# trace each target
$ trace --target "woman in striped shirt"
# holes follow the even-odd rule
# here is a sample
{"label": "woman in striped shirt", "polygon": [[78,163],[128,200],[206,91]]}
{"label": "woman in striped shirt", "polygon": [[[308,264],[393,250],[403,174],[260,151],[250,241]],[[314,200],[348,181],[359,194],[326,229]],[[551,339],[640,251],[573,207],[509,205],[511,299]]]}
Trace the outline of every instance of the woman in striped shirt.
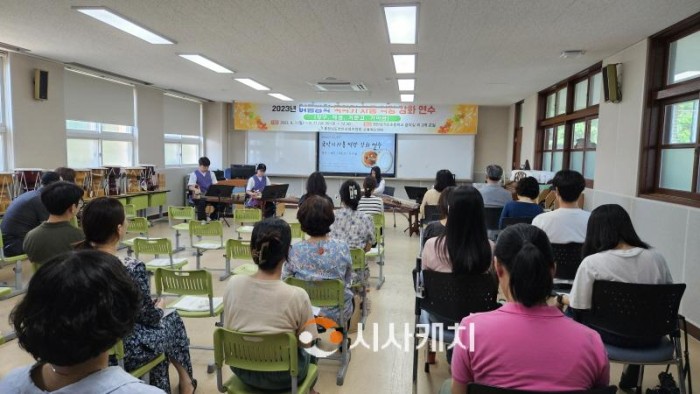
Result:
{"label": "woman in striped shirt", "polygon": [[384,214],[384,208],[383,201],[380,197],[372,195],[373,190],[376,188],[377,184],[376,180],[372,176],[368,176],[364,179],[363,188],[363,195],[358,204],[357,211],[365,213],[369,215],[378,214]]}

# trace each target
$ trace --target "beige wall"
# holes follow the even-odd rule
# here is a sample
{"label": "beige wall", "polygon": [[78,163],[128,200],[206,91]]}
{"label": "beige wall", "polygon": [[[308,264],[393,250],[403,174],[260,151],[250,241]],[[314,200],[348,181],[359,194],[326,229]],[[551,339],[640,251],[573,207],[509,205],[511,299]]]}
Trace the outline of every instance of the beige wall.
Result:
{"label": "beige wall", "polygon": [[475,155],[473,175],[474,182],[485,182],[485,169],[488,164],[498,164],[507,172],[510,167],[508,151],[512,149],[508,143],[509,127],[510,109],[506,106],[501,107],[483,106],[479,106],[479,132],[475,139]]}
{"label": "beige wall", "polygon": [[143,164],[152,164],[159,168],[164,168],[164,109],[163,94],[161,90],[149,87],[141,86],[137,86],[136,90],[137,102],[137,109],[136,113],[138,138],[137,136],[137,159],[136,163]]}
{"label": "beige wall", "polygon": [[212,168],[227,168],[231,163],[227,163],[228,154],[227,143],[228,145],[227,132],[227,103],[213,102],[203,104],[204,138],[204,154],[211,160]]}

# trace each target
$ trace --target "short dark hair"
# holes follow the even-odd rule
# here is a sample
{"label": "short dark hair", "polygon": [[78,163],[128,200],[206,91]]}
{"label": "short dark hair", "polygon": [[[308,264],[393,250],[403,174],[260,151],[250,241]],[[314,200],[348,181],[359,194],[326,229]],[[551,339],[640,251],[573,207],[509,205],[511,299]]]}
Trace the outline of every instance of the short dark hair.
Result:
{"label": "short dark hair", "polygon": [[41,178],[41,184],[42,186],[46,186],[50,185],[50,184],[61,180],[59,174],[53,171],[47,171],[42,173]]}
{"label": "short dark hair", "polygon": [[503,170],[501,166],[495,164],[491,164],[486,167],[486,172],[488,180],[497,181],[501,180],[503,174]]}
{"label": "short dark hair", "polygon": [[341,202],[354,211],[356,211],[361,197],[361,192],[360,187],[356,181],[350,180],[346,180],[340,187],[339,193]]}
{"label": "short dark hair", "polygon": [[447,187],[452,186],[456,186],[454,175],[452,174],[450,170],[442,169],[437,172],[434,187],[435,191],[441,192]]}
{"label": "short dark hair", "polygon": [[200,166],[209,167],[211,164],[211,162],[209,158],[207,157],[200,157],[198,161],[198,163]]}
{"label": "short dark hair", "polygon": [[71,168],[65,167],[59,167],[54,170],[59,176],[63,181],[70,182],[75,182],[76,171]]}
{"label": "short dark hair", "polygon": [[97,356],[112,347],[120,339],[131,333],[140,311],[141,297],[135,283],[117,257],[100,251],[78,251],[55,257],[43,264],[30,280],[25,297],[13,308],[10,319],[16,331],[20,346],[38,360],[60,366],[72,366],[86,361]]}
{"label": "short dark hair", "polygon": [[377,182],[376,179],[371,176],[368,176],[364,178],[363,185],[364,193],[363,193],[365,197],[371,197],[372,193],[377,186]]}
{"label": "short dark hair", "polygon": [[441,219],[447,218],[449,210],[449,203],[451,195],[455,188],[455,186],[448,186],[443,189],[438,200],[438,210]]}
{"label": "short dark hair", "polygon": [[380,183],[382,179],[381,168],[378,166],[374,166],[373,168],[372,166],[370,173],[370,177],[374,172],[377,184],[379,184]]}
{"label": "short dark hair", "polygon": [[300,223],[302,231],[312,236],[322,236],[330,232],[330,227],[335,219],[332,204],[325,198],[318,196],[308,196],[297,211],[297,218]]}
{"label": "short dark hair", "polygon": [[508,271],[510,278],[509,288],[514,300],[527,307],[531,307],[545,302],[551,293],[553,286],[553,279],[554,259],[551,245],[544,231],[532,225],[520,223],[515,225],[509,226],[499,234],[494,254],[501,265]]}
{"label": "short dark hair", "polygon": [[250,246],[253,260],[262,271],[273,271],[281,263],[288,260],[288,254],[291,243],[291,230],[289,224],[285,221],[279,218],[269,218],[256,223],[252,232]]}
{"label": "short dark hair", "polygon": [[581,173],[569,169],[563,170],[557,172],[552,180],[552,186],[556,188],[557,193],[561,197],[563,201],[571,203],[577,201],[580,195],[585,190],[585,180]]}
{"label": "short dark hair", "polygon": [[125,213],[123,205],[116,199],[109,197],[99,197],[90,201],[84,208],[82,214],[82,226],[85,236],[85,240],[81,245],[85,248],[91,248],[92,244],[99,245],[106,244],[114,240],[114,238],[119,236],[118,226],[124,223],[125,219]]}
{"label": "short dark hair", "polygon": [[263,163],[259,163],[256,167],[256,171],[260,170],[265,171],[266,171],[266,165]]}
{"label": "short dark hair", "polygon": [[83,189],[74,183],[63,181],[59,181],[42,188],[40,194],[41,201],[51,215],[62,215],[71,207],[80,203],[84,193]]}
{"label": "short dark hair", "polygon": [[617,204],[606,204],[598,207],[592,211],[588,221],[586,236],[582,250],[583,257],[613,249],[622,241],[630,246],[648,249],[649,245],[641,240],[634,228],[630,217],[623,207]]}
{"label": "short dark hair", "polygon": [[534,200],[539,196],[539,182],[533,177],[529,176],[523,178],[519,180],[516,186],[516,194],[522,196],[527,197]]}
{"label": "short dark hair", "polygon": [[325,196],[327,192],[327,187],[325,179],[321,172],[316,171],[310,174],[306,184],[306,190],[307,194]]}

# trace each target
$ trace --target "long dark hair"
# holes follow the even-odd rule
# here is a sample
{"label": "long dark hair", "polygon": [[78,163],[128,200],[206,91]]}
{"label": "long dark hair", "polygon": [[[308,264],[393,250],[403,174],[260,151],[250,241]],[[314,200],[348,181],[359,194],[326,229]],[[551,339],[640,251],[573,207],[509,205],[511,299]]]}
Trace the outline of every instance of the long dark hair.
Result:
{"label": "long dark hair", "polygon": [[452,265],[452,272],[456,274],[478,274],[487,271],[490,265],[491,257],[491,248],[488,240],[484,216],[484,208],[483,199],[479,191],[471,186],[462,186],[454,189],[449,199],[449,212],[446,225],[445,233],[437,238],[436,247],[440,258],[449,260]]}
{"label": "long dark hair", "polygon": [[371,176],[366,176],[363,183],[364,191],[364,197],[370,198],[372,195],[373,190],[377,187],[377,181]]}
{"label": "long dark hair", "polygon": [[273,271],[282,262],[287,260],[291,242],[291,230],[287,222],[279,218],[269,218],[255,224],[251,236],[250,248],[253,259],[260,269],[264,271]]}
{"label": "long dark hair", "polygon": [[90,201],[84,208],[82,214],[82,226],[85,236],[85,240],[77,245],[77,249],[92,249],[96,245],[101,245],[106,244],[114,240],[114,237],[119,237],[119,233],[118,226],[124,223],[125,219],[125,214],[123,205],[116,199],[108,197],[99,197]]}
{"label": "long dark hair", "polygon": [[310,174],[306,184],[306,191],[308,195],[314,195],[325,196],[327,192],[327,187],[325,179],[321,172],[316,171]]}
{"label": "long dark hair", "polygon": [[370,175],[371,177],[372,172],[374,172],[377,184],[378,186],[382,179],[381,170],[379,166],[375,166],[371,168]]}
{"label": "long dark hair", "polygon": [[631,246],[648,249],[649,245],[641,240],[637,234],[634,228],[629,215],[620,205],[614,204],[606,204],[598,207],[592,211],[588,221],[586,237],[582,250],[582,254],[584,258],[590,255],[612,249],[614,249],[621,241]]}
{"label": "long dark hair", "polygon": [[435,180],[434,189],[439,192],[441,192],[447,187],[452,186],[456,186],[454,175],[450,172],[452,171],[445,169],[437,171]]}
{"label": "long dark hair", "polygon": [[540,229],[531,225],[522,223],[507,227],[499,236],[494,253],[499,263],[508,271],[510,277],[509,284],[509,289],[513,299],[527,307],[531,307],[543,303],[551,293],[553,285],[554,260],[551,245],[546,234]]}

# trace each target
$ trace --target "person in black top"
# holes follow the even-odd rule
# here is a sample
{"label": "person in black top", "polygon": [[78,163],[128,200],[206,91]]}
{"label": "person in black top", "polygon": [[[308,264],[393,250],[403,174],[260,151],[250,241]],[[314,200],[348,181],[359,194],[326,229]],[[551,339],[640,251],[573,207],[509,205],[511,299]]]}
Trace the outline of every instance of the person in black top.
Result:
{"label": "person in black top", "polygon": [[309,196],[313,195],[317,195],[322,197],[328,200],[333,207],[334,203],[333,201],[327,194],[327,186],[324,177],[321,172],[316,171],[316,172],[311,173],[307,180],[306,189],[306,193],[300,197],[298,204],[300,206]]}
{"label": "person in black top", "polygon": [[[2,233],[4,256],[9,257],[19,255],[24,253],[23,244],[26,234],[49,218],[49,213],[41,200],[40,189],[24,192],[11,202],[0,224],[0,229]],[[60,180],[60,176],[56,172],[50,171],[42,173],[41,183],[43,187]]]}
{"label": "person in black top", "polygon": [[423,232],[423,246],[428,239],[443,235],[445,231],[445,225],[447,221],[448,209],[448,201],[455,187],[456,186],[447,186],[442,190],[437,204],[440,215],[440,220],[430,222],[425,228]]}

